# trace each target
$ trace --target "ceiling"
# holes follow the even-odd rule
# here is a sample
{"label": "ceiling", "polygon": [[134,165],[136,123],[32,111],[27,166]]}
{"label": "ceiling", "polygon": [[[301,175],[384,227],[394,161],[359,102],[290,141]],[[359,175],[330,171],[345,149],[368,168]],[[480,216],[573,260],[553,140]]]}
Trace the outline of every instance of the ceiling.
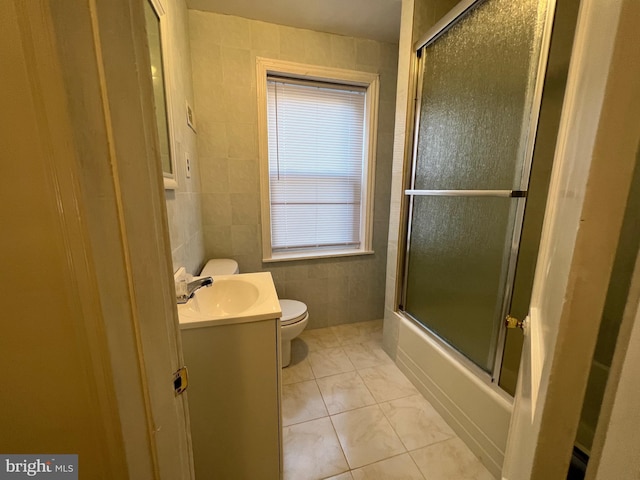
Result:
{"label": "ceiling", "polygon": [[401,0],[187,0],[187,8],[238,16],[278,24],[362,38],[367,38],[390,43],[398,43],[400,22]]}

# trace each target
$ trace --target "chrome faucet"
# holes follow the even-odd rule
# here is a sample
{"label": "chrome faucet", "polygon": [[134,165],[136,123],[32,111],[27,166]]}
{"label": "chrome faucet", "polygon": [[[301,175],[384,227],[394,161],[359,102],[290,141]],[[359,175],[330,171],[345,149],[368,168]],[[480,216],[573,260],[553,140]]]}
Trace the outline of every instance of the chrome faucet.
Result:
{"label": "chrome faucet", "polygon": [[194,280],[190,282],[186,283],[186,292],[181,294],[176,295],[178,305],[179,304],[183,304],[193,297],[193,296],[198,289],[204,287],[210,287],[213,283],[213,278],[209,276],[210,277],[202,277]]}

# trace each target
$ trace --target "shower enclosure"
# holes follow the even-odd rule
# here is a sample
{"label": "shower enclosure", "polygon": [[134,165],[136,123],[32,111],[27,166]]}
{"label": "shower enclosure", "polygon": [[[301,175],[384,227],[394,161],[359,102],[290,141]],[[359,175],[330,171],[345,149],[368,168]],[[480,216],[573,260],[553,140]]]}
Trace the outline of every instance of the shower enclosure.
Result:
{"label": "shower enclosure", "polygon": [[407,198],[407,234],[403,285],[400,310],[441,341],[461,354],[484,377],[496,381],[499,375],[505,336],[504,319],[509,310],[530,174],[555,2],[532,0],[483,0],[462,2],[415,46],[418,76],[412,164],[405,194]]}

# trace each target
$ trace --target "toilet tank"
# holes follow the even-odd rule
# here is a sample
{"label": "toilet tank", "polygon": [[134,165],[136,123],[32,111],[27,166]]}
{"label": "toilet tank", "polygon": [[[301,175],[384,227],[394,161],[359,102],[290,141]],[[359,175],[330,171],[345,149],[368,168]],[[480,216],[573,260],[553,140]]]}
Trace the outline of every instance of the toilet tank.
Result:
{"label": "toilet tank", "polygon": [[238,264],[235,260],[231,259],[210,259],[206,264],[202,270],[199,276],[207,276],[226,275],[239,274],[239,269]]}

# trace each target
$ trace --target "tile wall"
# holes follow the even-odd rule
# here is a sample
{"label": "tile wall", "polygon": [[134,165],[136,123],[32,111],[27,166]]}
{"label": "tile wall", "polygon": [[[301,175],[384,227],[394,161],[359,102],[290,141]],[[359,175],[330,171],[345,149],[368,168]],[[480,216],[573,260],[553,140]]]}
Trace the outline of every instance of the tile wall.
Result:
{"label": "tile wall", "polygon": [[[204,249],[206,258],[232,258],[238,261],[242,272],[269,270],[273,274],[279,297],[297,299],[307,303],[310,313],[309,328],[378,319],[383,317],[386,260],[397,62],[397,45],[277,25],[226,15],[190,10],[188,15],[196,115],[198,126],[197,140],[201,178]],[[374,214],[374,255],[263,264],[261,252],[261,240],[257,108],[255,63],[257,56],[378,73],[381,81]]]}
{"label": "tile wall", "polygon": [[410,142],[410,126],[413,119],[409,106],[414,94],[410,77],[412,71],[413,45],[452,8],[457,4],[459,0],[402,0],[401,25],[398,53],[397,88],[393,152],[391,190],[389,219],[388,260],[386,275],[386,294],[384,318],[385,322],[383,343],[386,351],[395,359],[398,340],[398,329],[397,318],[393,313],[396,308],[396,292],[398,277],[401,273],[398,264],[398,249],[402,244],[399,234],[401,230],[401,214],[405,169],[405,150],[406,142]]}
{"label": "tile wall", "polygon": [[[182,265],[191,273],[197,273],[203,264],[204,256],[204,249],[201,216],[200,178],[198,164],[198,152],[196,146],[196,133],[186,124],[186,106],[187,102],[193,107],[194,102],[191,69],[191,57],[189,43],[187,10],[185,0],[166,0],[162,3],[166,9],[166,29],[161,33],[167,37],[169,49],[164,58],[168,79],[167,85],[171,92],[170,96],[173,125],[173,151],[178,189],[165,191],[166,202],[174,271]],[[190,179],[186,177],[185,156],[189,157],[191,169]]]}

